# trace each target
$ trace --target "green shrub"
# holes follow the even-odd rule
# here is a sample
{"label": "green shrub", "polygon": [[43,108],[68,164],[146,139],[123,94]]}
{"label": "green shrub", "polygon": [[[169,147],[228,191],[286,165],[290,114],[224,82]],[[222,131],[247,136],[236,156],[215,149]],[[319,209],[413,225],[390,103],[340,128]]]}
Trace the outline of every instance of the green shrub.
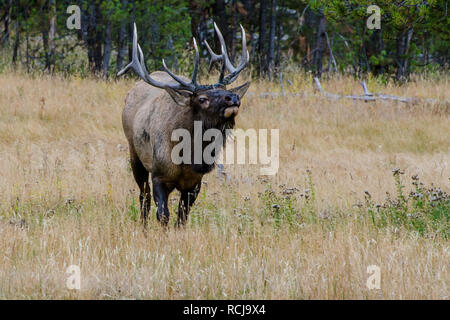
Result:
{"label": "green shrub", "polygon": [[403,185],[401,177],[405,172],[394,168],[393,172],[396,188],[396,196],[393,198],[388,192],[384,203],[380,204],[375,204],[372,200],[369,192],[366,191],[366,208],[372,222],[377,228],[383,228],[388,226],[401,227],[418,232],[422,236],[431,236],[440,235],[447,239],[450,235],[449,210],[450,212],[450,196],[439,187],[432,186],[426,186],[422,183],[417,175],[411,177],[414,190],[411,190],[407,196],[404,192],[405,186]]}

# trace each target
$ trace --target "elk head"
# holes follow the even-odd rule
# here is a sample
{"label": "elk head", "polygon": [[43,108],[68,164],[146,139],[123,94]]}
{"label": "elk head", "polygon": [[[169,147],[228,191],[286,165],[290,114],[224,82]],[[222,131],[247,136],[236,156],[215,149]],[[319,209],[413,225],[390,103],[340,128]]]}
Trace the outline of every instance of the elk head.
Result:
{"label": "elk head", "polygon": [[[211,56],[211,64],[218,62],[222,62],[222,66],[218,82],[211,85],[201,85],[197,83],[198,68],[200,59],[197,44],[194,37],[193,40],[195,51],[195,62],[191,81],[188,81],[169,70],[164,60],[162,60],[163,68],[176,82],[164,83],[153,79],[148,73],[142,51],[137,41],[137,31],[136,24],[134,24],[133,44],[132,53],[132,62],[129,64],[116,75],[119,76],[132,69],[147,83],[153,86],[166,90],[172,98],[178,105],[192,108],[194,112],[202,115],[202,117],[213,118],[223,121],[232,121],[238,113],[241,99],[246,92],[250,84],[250,81],[238,87],[227,90],[225,87],[235,81],[241,71],[248,65],[249,59],[249,54],[247,50],[245,31],[241,24],[242,38],[242,52],[240,64],[235,68],[231,62],[228,56],[224,39],[217,25],[214,22],[214,27],[219,39],[221,46],[221,54],[219,55],[214,53],[206,41],[204,41]],[[228,74],[224,75],[227,70]]]}

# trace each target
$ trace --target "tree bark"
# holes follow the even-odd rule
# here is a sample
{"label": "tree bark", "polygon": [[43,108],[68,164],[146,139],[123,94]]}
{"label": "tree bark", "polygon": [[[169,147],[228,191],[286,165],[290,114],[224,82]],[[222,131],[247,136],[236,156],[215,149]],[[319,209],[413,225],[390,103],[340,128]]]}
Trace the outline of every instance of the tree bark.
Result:
{"label": "tree bark", "polygon": [[102,70],[103,68],[103,77],[106,78],[108,77],[108,71],[110,63],[111,52],[112,46],[112,22],[109,20],[106,25],[105,34],[104,44],[103,57]]}
{"label": "tree bark", "polygon": [[17,19],[16,24],[16,32],[14,46],[13,51],[12,62],[14,66],[16,66],[19,53],[20,37],[20,19]]}
{"label": "tree bark", "polygon": [[[136,19],[136,4],[135,0],[131,0],[132,6],[131,18],[131,22],[134,23]],[[129,39],[132,39],[133,37],[133,28],[132,24],[130,24],[129,29]],[[129,45],[128,54],[129,61],[132,61],[132,47],[130,46]]]}
{"label": "tree bark", "polygon": [[[213,13],[217,20],[217,24],[223,35],[227,49],[231,48],[231,42],[232,34],[231,34],[227,20],[226,8],[224,0],[216,0],[215,4],[213,8]],[[216,38],[216,48],[220,48],[220,43],[217,37]]]}
{"label": "tree bark", "polygon": [[397,68],[396,79],[400,81],[404,81],[407,77],[408,57],[407,58],[410,42],[413,35],[413,28],[400,32],[397,37],[397,63],[398,67]]}
{"label": "tree bark", "polygon": [[332,70],[332,66],[334,68],[334,72],[338,72],[336,63],[333,52],[333,39],[330,40],[327,33],[325,31],[325,36],[327,45],[329,50],[329,55],[328,68],[328,72],[329,74]]}
{"label": "tree bark", "polygon": [[101,27],[102,26],[100,6],[100,3],[97,1],[91,4],[89,15],[89,21],[87,29],[87,42],[88,54],[89,68],[91,72],[98,74],[102,71],[102,66],[103,60],[102,49],[103,39]]}
{"label": "tree bark", "polygon": [[51,74],[55,73],[54,72],[55,63],[56,55],[55,39],[56,31],[56,4],[55,0],[50,0],[49,4],[50,18],[49,39],[49,69]]}
{"label": "tree bark", "polygon": [[28,6],[26,6],[24,12],[25,33],[25,62],[27,73],[29,73],[30,69],[30,65],[29,46],[29,35],[28,10]]}
{"label": "tree bark", "polygon": [[[123,60],[125,56],[128,49],[126,26],[127,28],[127,19],[122,19],[119,31],[118,42],[118,51],[116,63],[117,72],[121,70],[123,65]],[[126,9],[128,5],[128,0],[122,0],[121,4],[122,6],[122,10],[126,10]]]}
{"label": "tree bark", "polygon": [[201,2],[197,0],[189,0],[188,5],[189,10],[191,19],[191,30],[192,36],[196,38],[199,44],[201,44],[206,40],[207,32],[207,24],[206,26],[207,13],[209,8]]}
{"label": "tree bark", "polygon": [[42,6],[41,5],[40,12],[40,27],[43,43],[43,48],[45,59],[44,67],[44,71],[49,70],[50,66],[49,55],[49,31],[48,10],[48,3],[46,0]]}
{"label": "tree bark", "polygon": [[[279,20],[277,20],[276,35],[276,45],[275,62],[275,66],[276,68],[280,67],[281,51],[281,38],[282,36],[281,19],[279,18]],[[278,11],[278,17],[280,17],[284,16],[281,10],[279,13]]]}
{"label": "tree bark", "polygon": [[231,61],[234,62],[236,54],[236,41],[237,19],[237,2],[236,0],[232,0],[231,5],[231,18],[232,18],[230,34],[231,34],[231,44],[229,48],[229,52]]}
{"label": "tree bark", "polygon": [[316,46],[315,51],[313,57],[313,63],[315,70],[315,76],[320,77],[322,73],[322,64],[323,56],[325,52],[326,40],[326,19],[321,9],[318,14],[318,19],[319,19],[317,31],[316,42]]}
{"label": "tree bark", "polygon": [[276,21],[276,10],[277,4],[276,0],[272,0],[271,6],[270,17],[270,26],[269,47],[267,61],[267,68],[270,81],[271,80],[274,72],[274,68],[275,48],[275,43]]}
{"label": "tree bark", "polygon": [[0,45],[2,46],[9,42],[9,34],[10,16],[10,12],[12,1],[13,0],[9,0],[6,2],[5,9],[5,13],[3,18],[3,22],[4,28],[3,34],[0,40]]}
{"label": "tree bark", "polygon": [[259,37],[259,44],[258,48],[259,56],[259,65],[258,72],[260,76],[264,75],[267,69],[266,66],[266,26],[267,4],[267,0],[261,0],[260,5],[260,21],[259,26],[260,24],[259,32],[260,30]]}

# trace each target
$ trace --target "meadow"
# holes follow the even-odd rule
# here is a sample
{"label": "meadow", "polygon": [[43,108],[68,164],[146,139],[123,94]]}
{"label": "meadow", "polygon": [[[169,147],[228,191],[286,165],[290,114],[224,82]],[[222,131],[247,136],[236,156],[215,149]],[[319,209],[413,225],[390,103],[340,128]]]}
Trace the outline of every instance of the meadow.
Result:
{"label": "meadow", "polygon": [[[305,92],[310,94],[294,97],[260,98],[258,92],[280,91],[279,84],[255,81],[243,102],[236,128],[279,128],[279,172],[273,176],[260,176],[257,165],[224,165],[230,179],[220,179],[216,170],[205,176],[201,192],[184,229],[173,228],[179,198],[173,194],[170,200],[172,216],[169,229],[163,229],[156,220],[154,202],[148,228],[145,233],[139,219],[138,190],[131,173],[127,143],[122,130],[121,113],[127,92],[135,84],[133,79],[110,80],[34,76],[5,72],[0,78],[0,299],[449,299],[450,270],[449,265],[450,158],[449,79],[444,76],[439,79],[417,77],[403,86],[368,79],[369,91],[401,96],[440,99],[440,103],[363,102],[343,99],[332,100],[313,94],[312,80],[304,75],[291,76],[292,86],[286,86],[286,91]],[[323,80],[322,85],[329,92],[344,94],[362,94],[360,84],[352,78],[340,77]],[[81,290],[68,290],[66,268],[77,264],[81,271]],[[371,274],[366,270],[371,264],[380,267],[380,289],[369,289],[366,283]]]}

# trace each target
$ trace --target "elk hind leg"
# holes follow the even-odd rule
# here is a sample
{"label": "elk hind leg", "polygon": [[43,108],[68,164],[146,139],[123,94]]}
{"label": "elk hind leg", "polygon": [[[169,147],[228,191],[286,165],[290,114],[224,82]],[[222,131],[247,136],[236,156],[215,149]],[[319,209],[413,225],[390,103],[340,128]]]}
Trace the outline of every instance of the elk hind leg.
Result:
{"label": "elk hind leg", "polygon": [[167,226],[169,219],[170,215],[168,205],[168,195],[172,192],[173,188],[160,180],[158,177],[152,177],[153,191],[153,196],[155,203],[157,207],[157,220],[161,222],[162,225]]}
{"label": "elk hind leg", "polygon": [[139,200],[140,200],[140,204],[141,220],[146,228],[147,225],[147,220],[151,205],[151,191],[148,179],[149,179],[149,173],[140,160],[134,151],[131,151],[131,165],[133,173],[135,180],[139,187],[140,191]]}

